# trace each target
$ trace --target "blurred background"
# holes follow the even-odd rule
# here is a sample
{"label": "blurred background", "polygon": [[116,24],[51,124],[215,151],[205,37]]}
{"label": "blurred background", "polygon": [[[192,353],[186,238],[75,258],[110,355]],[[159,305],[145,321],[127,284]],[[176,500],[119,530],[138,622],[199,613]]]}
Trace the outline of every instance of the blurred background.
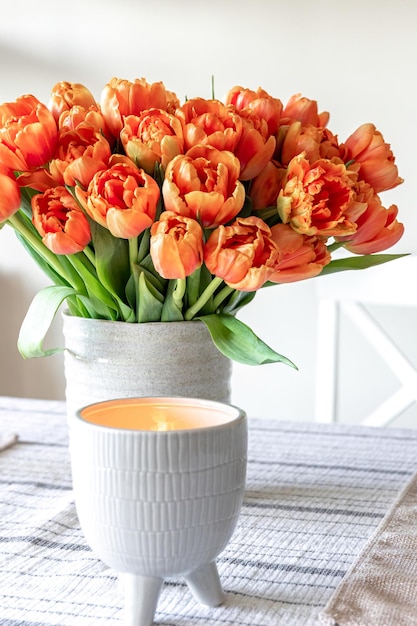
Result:
{"label": "blurred background", "polygon": [[[3,4],[0,25],[0,102],[14,101],[19,95],[31,93],[47,103],[52,86],[61,80],[84,83],[99,99],[102,87],[114,76],[131,80],[144,76],[149,82],[161,81],[182,100],[196,96],[211,97],[211,82],[214,75],[215,94],[219,99],[235,84],[255,90],[259,85],[284,103],[296,92],[318,101],[320,110],[330,112],[329,128],[343,141],[362,123],[373,122],[392,146],[404,185],[382,195],[384,206],[396,203],[407,233],[392,251],[417,253],[417,212],[413,190],[417,127],[415,123],[417,40],[415,36],[417,5],[414,0],[403,0],[399,3],[381,3],[377,0],[354,0],[343,4],[328,0],[258,1],[252,4],[243,0],[177,1],[91,0],[39,0],[35,3],[22,0],[16,5],[9,0]],[[314,280],[262,290],[240,316],[262,339],[298,364],[298,372],[279,364],[257,367],[235,365],[233,378],[233,402],[245,408],[249,414],[287,420],[313,420],[317,385],[318,337],[320,282],[329,280],[323,276]],[[7,227],[0,232],[0,394],[44,398],[64,398],[63,356],[24,361],[15,348],[20,325],[34,293],[48,283]],[[341,353],[337,361],[340,383],[337,399],[341,421],[358,421],[399,384],[396,377],[368,344],[366,336],[341,316]],[[387,329],[411,366],[417,363],[416,308],[391,302],[388,306],[371,305],[378,324]],[[385,273],[384,267],[366,271],[370,288],[377,279],[385,284],[389,295],[392,283],[402,282],[409,291],[416,290],[416,276],[399,260],[398,271]],[[412,403],[394,423],[417,425],[416,404]],[[55,320],[47,344],[62,345],[61,320]],[[346,276],[338,274],[338,284],[342,286]]]}

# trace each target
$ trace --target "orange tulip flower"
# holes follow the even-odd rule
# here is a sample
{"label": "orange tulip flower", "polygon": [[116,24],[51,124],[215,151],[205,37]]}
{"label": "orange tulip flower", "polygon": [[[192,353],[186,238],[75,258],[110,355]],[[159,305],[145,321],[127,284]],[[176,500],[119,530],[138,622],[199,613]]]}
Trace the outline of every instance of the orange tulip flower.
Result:
{"label": "orange tulip flower", "polygon": [[190,275],[201,266],[203,259],[203,232],[201,226],[194,219],[181,216],[169,211],[164,211],[161,215],[160,220],[154,223],[151,228],[150,251],[153,263],[157,271],[164,279],[182,279]]}
{"label": "orange tulip flower", "polygon": [[312,125],[316,127],[322,128],[327,125],[329,118],[329,113],[327,112],[318,113],[318,106],[317,101],[309,99],[299,94],[295,94],[288,101],[283,110],[281,118],[281,124],[289,124],[295,121],[301,122],[303,126]]}
{"label": "orange tulip flower", "polygon": [[312,163],[321,158],[330,159],[337,157],[342,158],[343,153],[340,149],[337,138],[328,128],[319,128],[313,125],[308,125],[304,126],[301,122],[296,121],[286,125],[280,126],[277,137],[277,145],[275,157],[283,166],[287,166],[291,159],[304,152],[308,160]]}
{"label": "orange tulip flower", "polygon": [[357,227],[349,221],[347,213],[354,194],[352,188],[354,173],[348,171],[340,159],[327,160],[322,158],[311,165],[303,153],[293,159],[288,165],[286,179],[277,201],[277,209],[283,223],[290,223],[295,231],[308,236],[319,235],[323,237],[351,234]]}
{"label": "orange tulip flower", "polygon": [[82,84],[62,81],[54,85],[51,91],[51,96],[48,105],[49,110],[51,111],[57,123],[59,120],[61,115],[64,111],[68,111],[75,106],[80,106],[86,110],[97,105],[95,98],[89,90]]}
{"label": "orange tulip flower", "polygon": [[187,150],[196,145],[200,144],[209,145],[220,150],[227,150],[233,152],[240,138],[242,131],[242,120],[238,113],[231,108],[226,107],[223,103],[217,100],[206,100],[202,98],[195,98],[188,101],[178,109],[175,114],[182,122],[184,130],[185,149]]}
{"label": "orange tulip flower", "polygon": [[122,79],[114,78],[103,88],[101,96],[101,109],[108,126],[113,136],[117,138],[124,125],[123,118],[129,115],[138,115],[143,111],[152,108],[167,110],[171,110],[179,103],[175,95],[166,91],[164,84],[160,82],[150,84],[144,78],[136,79],[132,82]]}
{"label": "orange tulip flower", "polygon": [[19,97],[15,102],[0,105],[0,163],[14,171],[26,171],[35,169],[47,163],[53,155],[58,138],[58,130],[54,117],[47,107],[32,95]]}
{"label": "orange tulip flower", "polygon": [[101,133],[96,132],[94,128],[84,126],[75,131],[65,130],[60,131],[59,139],[56,151],[49,165],[49,171],[53,179],[59,184],[64,184],[72,186],[80,183],[85,189],[93,177],[95,173],[106,168],[109,162],[111,155],[111,148],[108,142]]}
{"label": "orange tulip flower", "polygon": [[257,115],[246,109],[239,112],[243,122],[242,134],[234,152],[240,162],[241,171],[240,178],[243,181],[251,180],[258,175],[272,158],[276,147],[276,141],[275,137],[269,134],[267,122]]}
{"label": "orange tulip flower", "polygon": [[0,224],[5,221],[18,211],[20,207],[21,197],[19,185],[17,183],[13,172],[0,165]]}
{"label": "orange tulip flower", "polygon": [[397,221],[398,209],[396,205],[392,205],[387,209],[383,206],[379,197],[371,186],[365,183],[357,186],[359,189],[356,196],[356,201],[366,208],[364,209],[356,220],[357,227],[356,232],[349,236],[341,237],[337,237],[337,241],[345,242],[344,247],[350,251],[357,254],[371,254],[383,251],[394,245],[399,241],[403,234],[404,228],[403,224]]}
{"label": "orange tulip flower", "polygon": [[313,163],[321,158],[320,150],[321,130],[313,125],[305,126],[297,121],[285,126],[280,127],[277,139],[277,146],[276,155],[281,165],[286,167],[292,159],[302,153],[304,153],[306,159]]}
{"label": "orange tulip flower", "polygon": [[259,289],[269,278],[273,271],[278,258],[278,250],[272,238],[270,228],[260,219],[254,216],[246,218],[237,218],[230,226],[221,226],[212,232],[207,241],[204,250],[204,260],[207,267],[212,274],[223,279],[230,288],[245,291],[254,291]]}
{"label": "orange tulip flower", "polygon": [[157,205],[160,194],[158,185],[153,178],[137,167],[126,158],[121,162],[110,160],[110,166],[106,169],[96,173],[90,183],[87,192],[76,186],[75,192],[78,199],[83,207],[91,218],[109,230],[116,237],[127,239],[135,237],[151,226],[155,218]]}
{"label": "orange tulip flower", "polygon": [[90,106],[89,108],[85,108],[79,105],[75,105],[71,109],[63,111],[60,115],[58,125],[60,130],[76,131],[85,126],[90,127],[99,133],[103,134],[107,140],[113,142],[113,138],[108,129],[102,113],[98,106]]}
{"label": "orange tulip flower", "polygon": [[286,174],[286,169],[279,166],[279,164],[273,161],[269,161],[263,170],[251,183],[249,191],[249,195],[252,201],[252,209],[255,211],[259,210],[263,208],[275,205]]}
{"label": "orange tulip flower", "polygon": [[65,187],[60,186],[49,189],[44,193],[33,196],[31,201],[32,207],[32,220],[35,227],[41,236],[46,247],[56,254],[61,255],[73,254],[82,251],[89,243],[91,239],[91,233],[87,218],[79,207],[77,202]]}
{"label": "orange tulip flower", "polygon": [[277,247],[279,252],[279,257],[275,267],[275,271],[269,278],[270,281],[278,283],[286,283],[293,282],[314,277],[320,274],[324,266],[328,264],[331,260],[330,254],[323,240],[315,236],[311,237],[299,234],[292,229],[290,225],[284,224],[278,224],[271,227],[271,236]]}
{"label": "orange tulip flower", "polygon": [[225,104],[234,106],[237,110],[241,111],[245,109],[249,109],[255,113],[258,117],[266,121],[270,135],[275,135],[277,132],[283,108],[282,101],[271,96],[264,90],[260,88],[255,91],[236,86],[229,90],[225,97]]}
{"label": "orange tulip flower", "polygon": [[138,116],[128,115],[124,120],[124,126],[120,134],[121,141],[126,153],[138,166],[143,168],[147,173],[153,174],[155,163],[159,163],[165,168],[174,157],[183,153],[184,145],[181,121],[174,116],[160,109],[148,109]]}
{"label": "orange tulip flower", "polygon": [[373,124],[369,123],[361,126],[353,133],[341,147],[346,150],[345,162],[352,160],[360,164],[359,177],[371,185],[377,193],[393,188],[402,183],[404,181],[398,175],[398,169],[395,163],[395,159],[389,144],[385,143],[383,136],[376,128]]}
{"label": "orange tulip flower", "polygon": [[209,146],[196,146],[183,155],[177,156],[168,164],[162,188],[162,192],[166,210],[173,211],[178,214],[198,220],[204,228],[213,228],[234,218],[242,209],[245,199],[245,190],[239,179],[239,161],[232,153],[218,150]]}
{"label": "orange tulip flower", "polygon": [[42,192],[51,187],[62,185],[74,186],[79,184],[86,188],[96,172],[107,168],[111,154],[111,147],[105,138],[92,127],[82,125],[73,131],[62,129],[59,134],[59,140],[53,157],[46,168],[40,168],[32,172],[26,172],[18,177],[19,186],[30,187]]}

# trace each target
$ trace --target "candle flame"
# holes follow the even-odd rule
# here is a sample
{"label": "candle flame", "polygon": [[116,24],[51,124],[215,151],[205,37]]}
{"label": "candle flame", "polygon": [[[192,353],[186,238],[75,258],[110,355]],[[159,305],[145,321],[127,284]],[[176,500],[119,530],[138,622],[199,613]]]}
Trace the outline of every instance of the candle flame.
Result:
{"label": "candle flame", "polygon": [[151,410],[153,411],[152,418],[152,425],[151,430],[156,431],[168,431],[176,429],[176,422],[169,418],[169,414],[164,408],[160,407],[155,407]]}

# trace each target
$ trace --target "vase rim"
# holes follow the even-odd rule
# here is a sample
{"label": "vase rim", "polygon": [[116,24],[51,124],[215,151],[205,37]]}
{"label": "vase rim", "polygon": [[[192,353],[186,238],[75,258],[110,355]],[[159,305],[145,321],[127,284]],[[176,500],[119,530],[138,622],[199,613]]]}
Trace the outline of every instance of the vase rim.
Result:
{"label": "vase rim", "polygon": [[202,324],[204,325],[202,321],[197,319],[189,320],[163,321],[137,322],[128,322],[121,320],[111,320],[100,318],[90,318],[71,314],[67,308],[61,312],[64,319],[81,320],[86,323],[95,323],[124,324],[130,326],[155,326],[163,324],[169,324],[173,325],[184,324]]}

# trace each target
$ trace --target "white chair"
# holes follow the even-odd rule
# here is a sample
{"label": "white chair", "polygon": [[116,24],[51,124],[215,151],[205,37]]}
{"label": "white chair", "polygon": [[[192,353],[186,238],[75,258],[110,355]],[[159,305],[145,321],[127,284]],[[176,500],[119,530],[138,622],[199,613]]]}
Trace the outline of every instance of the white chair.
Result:
{"label": "white chair", "polygon": [[341,312],[356,326],[376,352],[385,362],[400,382],[400,388],[387,398],[360,423],[375,426],[387,425],[417,400],[417,370],[402,352],[393,340],[366,309],[366,305],[380,305],[406,307],[416,307],[416,324],[412,329],[415,342],[417,334],[417,255],[410,255],[383,265],[359,271],[349,271],[316,278],[318,301],[317,373],[316,386],[315,421],[328,423],[337,421],[337,392],[339,381],[338,362],[340,342],[340,318]]}

